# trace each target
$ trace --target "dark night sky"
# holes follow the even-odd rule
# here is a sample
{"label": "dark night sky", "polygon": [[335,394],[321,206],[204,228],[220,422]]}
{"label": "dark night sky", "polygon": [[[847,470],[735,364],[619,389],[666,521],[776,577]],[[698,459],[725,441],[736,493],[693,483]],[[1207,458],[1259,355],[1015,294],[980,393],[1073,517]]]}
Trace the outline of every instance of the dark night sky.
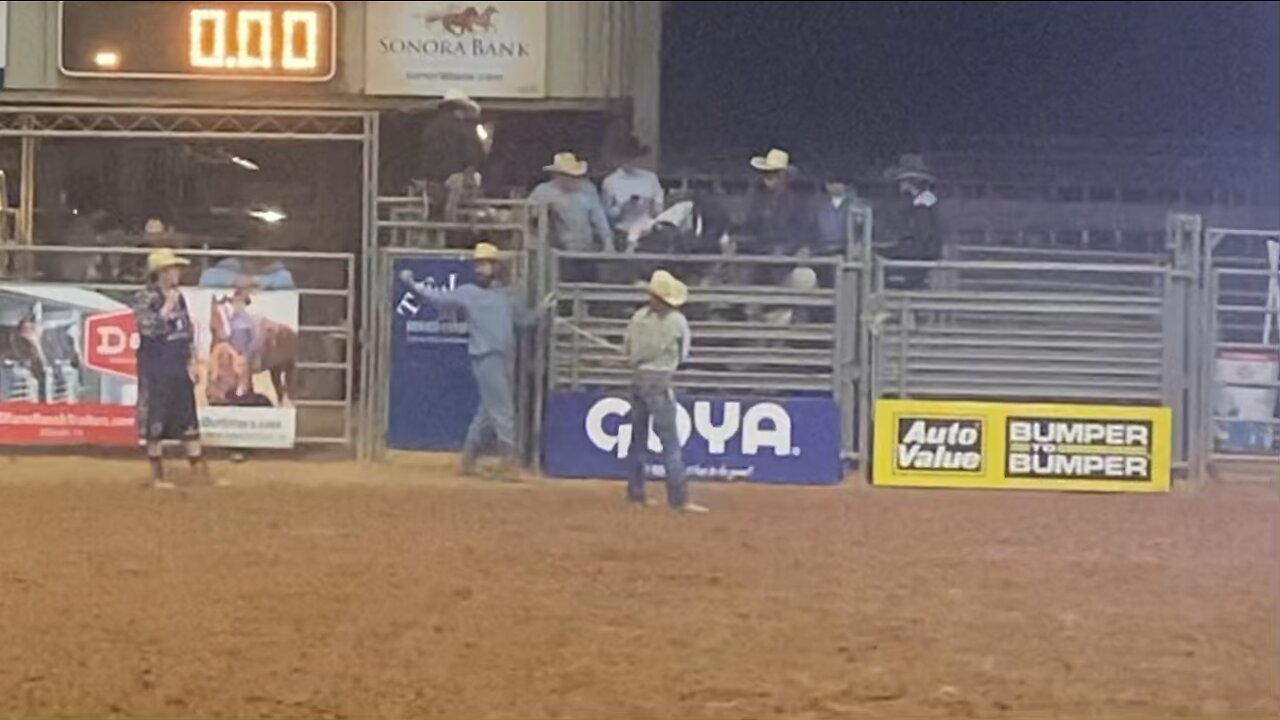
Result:
{"label": "dark night sky", "polygon": [[874,161],[902,151],[928,134],[1009,133],[1031,135],[1129,136],[1159,134],[1183,138],[1250,139],[1275,138],[1280,124],[1280,3],[1202,2],[675,2],[668,8],[664,30],[663,144],[669,158],[711,157],[780,143],[802,160],[836,152],[852,161]]}

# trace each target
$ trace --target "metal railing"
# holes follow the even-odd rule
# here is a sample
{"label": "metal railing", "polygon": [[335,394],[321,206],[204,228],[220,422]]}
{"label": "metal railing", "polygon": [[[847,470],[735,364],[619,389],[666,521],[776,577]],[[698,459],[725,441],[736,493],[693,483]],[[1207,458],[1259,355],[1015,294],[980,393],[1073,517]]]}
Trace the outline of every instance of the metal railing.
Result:
{"label": "metal railing", "polygon": [[[617,388],[629,385],[632,374],[619,350],[631,315],[646,301],[645,281],[656,268],[669,269],[691,286],[690,300],[683,312],[689,320],[695,350],[688,364],[675,376],[676,387],[693,392],[746,392],[755,395],[830,395],[841,405],[846,459],[857,459],[861,452],[856,433],[859,377],[864,377],[857,318],[862,294],[861,264],[847,263],[839,258],[796,258],[732,255],[612,254],[553,251],[551,283],[558,295],[556,320],[551,332],[548,383],[552,389]],[[786,279],[795,268],[809,268],[819,281],[816,285],[788,283]],[[583,280],[580,266],[589,265],[591,278]]]}
{"label": "metal railing", "polygon": [[1269,466],[1272,480],[1280,475],[1274,468],[1280,457],[1280,323],[1280,230],[1207,228],[1204,232],[1204,265],[1206,269],[1199,319],[1205,339],[1206,358],[1200,370],[1204,410],[1201,414],[1200,439],[1206,474],[1213,473],[1227,463],[1252,462]]}

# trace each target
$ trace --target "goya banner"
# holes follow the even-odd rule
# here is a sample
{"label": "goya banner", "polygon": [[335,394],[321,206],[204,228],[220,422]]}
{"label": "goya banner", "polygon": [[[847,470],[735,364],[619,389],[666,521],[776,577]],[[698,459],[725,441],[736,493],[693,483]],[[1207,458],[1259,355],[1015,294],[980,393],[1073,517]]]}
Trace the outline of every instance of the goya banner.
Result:
{"label": "goya banner", "polygon": [[875,409],[873,483],[878,486],[1069,490],[1116,492],[1167,492],[1170,486],[1171,458],[1171,410],[1163,407],[1126,407],[1096,405],[1028,404],[880,400]]}
{"label": "goya banner", "polygon": [[[688,476],[692,479],[732,480],[792,484],[834,484],[842,481],[840,416],[837,404],[830,398],[767,398],[722,395],[700,396],[679,397],[677,426]],[[544,418],[542,444],[543,469],[551,477],[623,479],[630,473],[630,456],[633,434],[629,416],[632,405],[627,397],[595,391],[558,391],[551,394]],[[656,454],[662,448],[654,433],[650,433],[648,472],[651,477],[661,477],[663,470]]]}

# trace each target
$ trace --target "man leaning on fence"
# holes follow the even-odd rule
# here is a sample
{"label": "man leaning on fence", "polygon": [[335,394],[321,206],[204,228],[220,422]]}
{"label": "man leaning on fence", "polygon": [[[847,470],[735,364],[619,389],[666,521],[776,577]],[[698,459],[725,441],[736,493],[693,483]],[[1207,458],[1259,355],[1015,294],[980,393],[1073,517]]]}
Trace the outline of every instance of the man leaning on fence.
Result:
{"label": "man leaning on fence", "polygon": [[[878,215],[875,229],[880,255],[890,260],[913,261],[936,261],[942,256],[942,236],[938,227],[937,212],[938,199],[933,190],[934,177],[919,154],[902,155],[898,164],[885,171],[885,178],[898,186],[899,200],[882,219]],[[886,285],[895,289],[918,290],[925,289],[928,284],[928,269],[919,267],[899,268],[890,267],[886,274]]]}
{"label": "man leaning on fence", "polygon": [[515,327],[533,327],[550,301],[533,310],[527,309],[515,292],[503,282],[500,252],[495,245],[480,242],[474,250],[476,282],[463,285],[452,291],[432,291],[416,281],[410,271],[405,270],[400,279],[419,296],[440,310],[465,313],[469,329],[468,350],[480,401],[463,445],[461,469],[465,476],[475,476],[477,460],[490,440],[496,440],[500,463],[497,474],[499,479],[515,480],[516,460],[513,379],[516,349]]}
{"label": "man leaning on fence", "polygon": [[[548,237],[553,247],[572,252],[610,252],[614,250],[613,234],[599,193],[587,175],[589,165],[570,152],[562,152],[555,155],[552,163],[543,169],[551,178],[537,186],[529,197],[529,202],[534,206],[547,208],[549,227]],[[562,280],[570,282],[592,282],[596,277],[596,264],[588,262],[576,262],[565,265]]]}
{"label": "man leaning on fence", "polygon": [[680,309],[688,298],[687,286],[666,271],[657,270],[649,283],[649,303],[634,314],[627,330],[624,349],[633,372],[631,398],[631,416],[632,438],[628,455],[632,466],[627,489],[628,501],[643,506],[648,505],[645,490],[649,449],[650,421],[661,445],[668,503],[671,508],[688,513],[706,513],[707,509],[689,501],[677,425],[677,406],[672,387],[672,378],[679,366],[688,359],[691,341],[688,323]]}

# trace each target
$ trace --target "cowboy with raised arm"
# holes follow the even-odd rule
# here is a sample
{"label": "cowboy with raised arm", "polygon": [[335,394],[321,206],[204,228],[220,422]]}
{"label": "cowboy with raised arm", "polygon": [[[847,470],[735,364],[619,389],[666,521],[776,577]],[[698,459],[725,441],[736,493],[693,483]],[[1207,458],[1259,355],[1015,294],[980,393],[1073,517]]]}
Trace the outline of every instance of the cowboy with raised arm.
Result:
{"label": "cowboy with raised arm", "polygon": [[462,285],[453,291],[436,291],[415,280],[411,271],[405,270],[400,277],[417,295],[441,310],[460,312],[465,315],[469,328],[468,349],[472,368],[479,392],[480,402],[463,445],[461,465],[462,474],[469,476],[475,475],[477,461],[490,440],[496,440],[501,463],[498,472],[500,479],[512,479],[516,461],[513,377],[516,352],[515,328],[534,326],[547,303],[534,310],[528,310],[516,293],[502,281],[500,270],[501,254],[497,247],[489,243],[480,243],[474,248],[475,282]]}

